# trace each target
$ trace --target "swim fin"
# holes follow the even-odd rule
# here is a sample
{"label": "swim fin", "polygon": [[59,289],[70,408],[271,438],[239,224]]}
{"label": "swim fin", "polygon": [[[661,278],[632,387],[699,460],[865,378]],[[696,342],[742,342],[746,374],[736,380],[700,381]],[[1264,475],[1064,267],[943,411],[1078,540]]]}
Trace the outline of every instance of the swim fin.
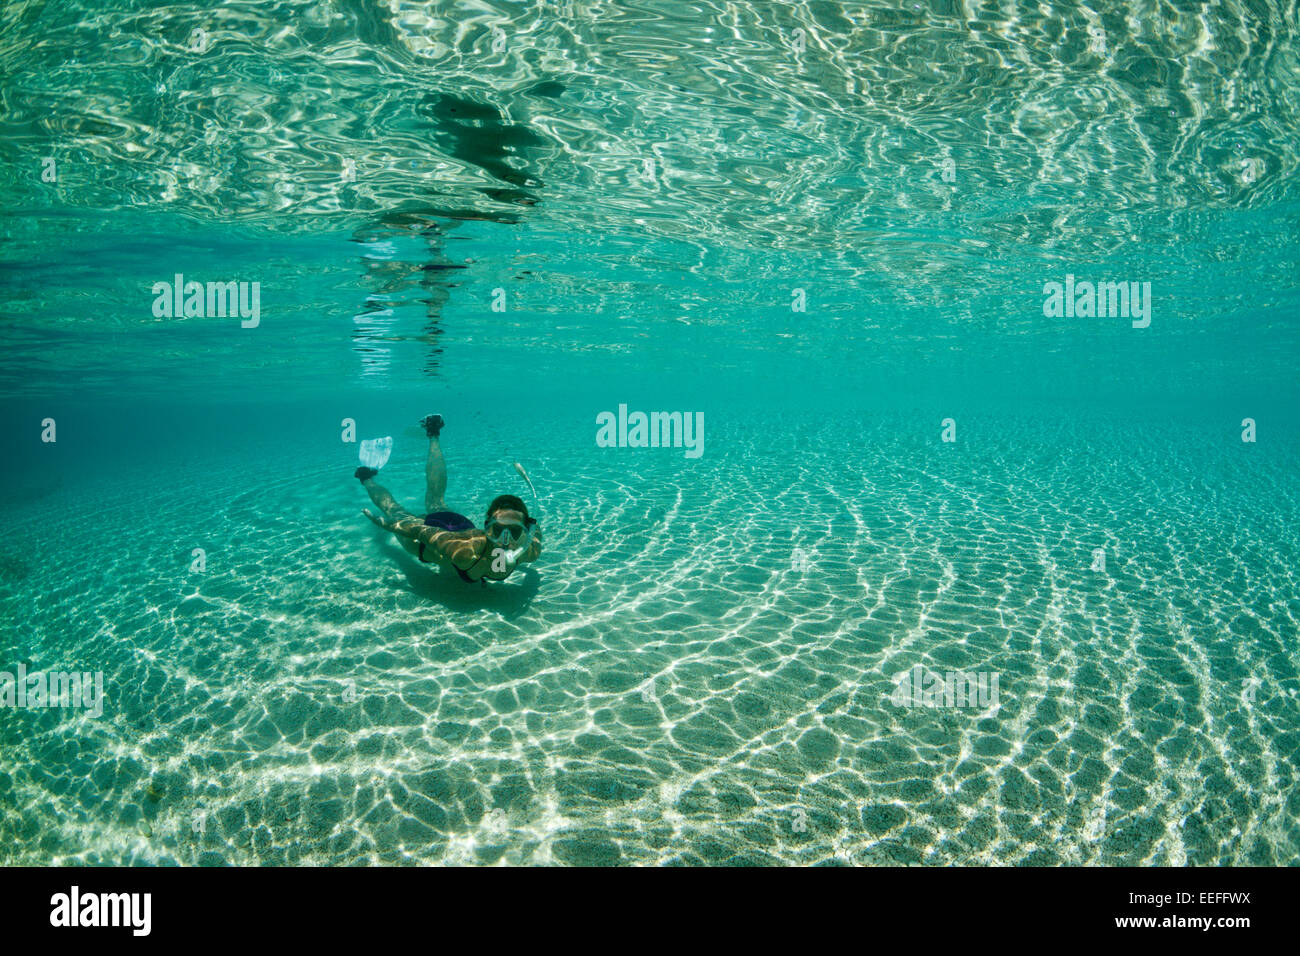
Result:
{"label": "swim fin", "polygon": [[381,469],[389,459],[391,453],[393,440],[391,436],[382,438],[362,441],[360,445],[359,457],[362,464],[367,467],[377,470]]}

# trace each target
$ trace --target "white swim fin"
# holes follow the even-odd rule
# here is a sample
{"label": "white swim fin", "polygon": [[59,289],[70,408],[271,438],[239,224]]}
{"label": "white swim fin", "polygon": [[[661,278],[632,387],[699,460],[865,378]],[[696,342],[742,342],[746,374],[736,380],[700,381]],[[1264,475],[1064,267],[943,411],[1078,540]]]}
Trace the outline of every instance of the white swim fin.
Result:
{"label": "white swim fin", "polygon": [[369,440],[361,441],[359,456],[362,465],[377,470],[381,469],[388,461],[391,453],[393,441],[392,436]]}

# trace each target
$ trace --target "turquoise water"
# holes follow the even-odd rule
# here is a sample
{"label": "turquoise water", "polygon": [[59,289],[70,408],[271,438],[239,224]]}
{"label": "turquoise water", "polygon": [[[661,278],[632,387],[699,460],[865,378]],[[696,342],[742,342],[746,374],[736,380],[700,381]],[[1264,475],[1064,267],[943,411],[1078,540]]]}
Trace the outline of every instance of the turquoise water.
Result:
{"label": "turquoise water", "polygon": [[[0,676],[0,861],[71,864],[1294,864],[1300,861],[1300,495],[1297,15],[1280,3],[1078,4],[605,2],[372,5],[331,1],[199,8],[22,3],[5,6],[0,33],[0,437],[0,670],[102,672],[103,709],[5,706]],[[382,483],[420,512],[426,442],[415,421],[442,413],[451,506],[477,520],[496,493],[522,494],[544,527],[544,555],[500,585],[473,587],[418,563],[359,513],[370,503],[352,476],[360,439],[394,436]],[[703,449],[601,447],[596,417],[620,410],[702,414]],[[258,315],[156,314],[156,284],[187,281],[259,284]],[[1149,314],[1049,314],[1047,285],[1137,282]],[[997,678],[992,701],[898,700],[911,673]]]}

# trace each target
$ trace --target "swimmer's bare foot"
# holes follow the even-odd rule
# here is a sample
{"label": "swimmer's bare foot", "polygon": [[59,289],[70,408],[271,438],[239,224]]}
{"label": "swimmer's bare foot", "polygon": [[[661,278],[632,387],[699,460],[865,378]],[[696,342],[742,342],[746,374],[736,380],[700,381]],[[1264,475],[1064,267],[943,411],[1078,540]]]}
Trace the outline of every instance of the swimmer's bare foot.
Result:
{"label": "swimmer's bare foot", "polygon": [[428,437],[433,438],[439,437],[440,431],[446,423],[440,414],[431,414],[422,419],[419,423],[425,430]]}

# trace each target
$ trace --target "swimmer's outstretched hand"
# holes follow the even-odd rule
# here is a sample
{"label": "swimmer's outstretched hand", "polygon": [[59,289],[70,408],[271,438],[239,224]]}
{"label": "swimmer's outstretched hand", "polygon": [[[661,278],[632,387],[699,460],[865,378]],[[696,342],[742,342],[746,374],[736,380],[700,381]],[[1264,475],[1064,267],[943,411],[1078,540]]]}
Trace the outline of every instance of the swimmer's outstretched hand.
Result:
{"label": "swimmer's outstretched hand", "polygon": [[363,514],[376,525],[387,530],[392,530],[386,519],[373,513],[367,509],[363,509]]}

